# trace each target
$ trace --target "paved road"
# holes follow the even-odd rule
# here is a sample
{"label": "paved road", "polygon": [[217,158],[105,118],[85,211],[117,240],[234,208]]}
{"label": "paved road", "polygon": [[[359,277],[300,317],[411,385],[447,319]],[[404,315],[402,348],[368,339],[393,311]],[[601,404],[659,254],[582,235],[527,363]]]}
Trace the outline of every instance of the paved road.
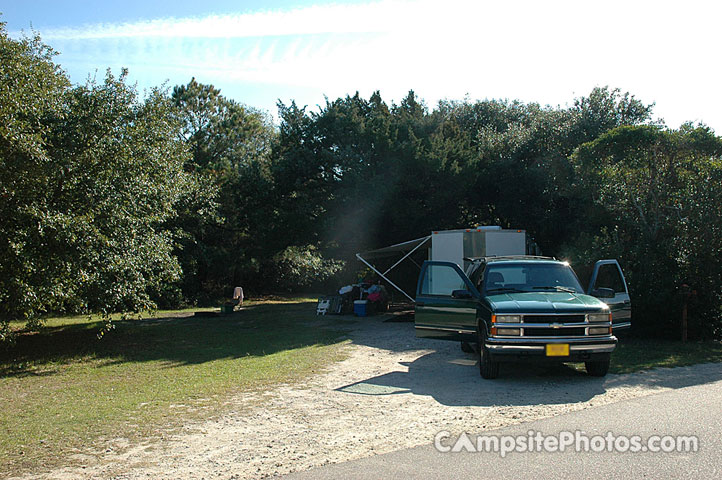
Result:
{"label": "paved road", "polygon": [[[499,478],[504,479],[533,478],[575,479],[582,478],[628,479],[633,478],[722,478],[722,380],[711,383],[698,385],[598,407],[494,431],[498,435],[527,435],[530,430],[556,436],[561,432],[581,430],[589,437],[611,433],[618,435],[638,435],[645,439],[655,435],[693,435],[698,437],[699,451],[692,453],[658,453],[578,452],[572,451],[558,452],[510,453],[503,458],[497,453],[440,453],[431,445],[424,446],[311,470],[284,477],[288,479],[328,479],[349,478],[360,479],[399,478]],[[452,444],[459,436],[453,436],[441,442],[446,445]],[[476,438],[473,434],[469,431],[472,442]]]}

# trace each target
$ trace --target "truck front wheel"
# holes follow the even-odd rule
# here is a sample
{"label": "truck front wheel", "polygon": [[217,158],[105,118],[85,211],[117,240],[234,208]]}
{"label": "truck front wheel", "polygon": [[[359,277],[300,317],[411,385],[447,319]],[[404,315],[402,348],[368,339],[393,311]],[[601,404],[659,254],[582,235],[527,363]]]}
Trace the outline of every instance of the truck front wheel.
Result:
{"label": "truck front wheel", "polygon": [[484,336],[480,331],[478,335],[479,341],[479,367],[482,378],[487,379],[496,379],[499,374],[499,362],[491,360],[488,350],[485,347]]}
{"label": "truck front wheel", "polygon": [[600,377],[604,377],[608,372],[610,364],[610,359],[600,361],[591,361],[585,362],[585,366],[587,373],[591,376]]}

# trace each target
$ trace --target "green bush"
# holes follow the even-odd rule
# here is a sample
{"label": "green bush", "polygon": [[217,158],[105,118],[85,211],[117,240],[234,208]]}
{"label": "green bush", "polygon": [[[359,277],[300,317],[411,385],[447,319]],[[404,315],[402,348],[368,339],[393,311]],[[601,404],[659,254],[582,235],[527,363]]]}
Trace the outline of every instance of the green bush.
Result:
{"label": "green bush", "polygon": [[268,272],[272,274],[268,278],[269,283],[280,289],[292,291],[319,285],[333,277],[343,269],[344,262],[338,260],[324,259],[320,252],[312,245],[304,246],[290,246],[273,256]]}

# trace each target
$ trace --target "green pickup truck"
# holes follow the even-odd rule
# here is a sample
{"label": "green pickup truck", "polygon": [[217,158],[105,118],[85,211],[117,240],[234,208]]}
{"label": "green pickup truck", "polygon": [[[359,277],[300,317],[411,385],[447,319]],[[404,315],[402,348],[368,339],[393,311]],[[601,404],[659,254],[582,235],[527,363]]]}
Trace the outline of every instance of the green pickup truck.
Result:
{"label": "green pickup truck", "polygon": [[499,373],[499,363],[507,361],[531,361],[584,362],[588,373],[593,376],[605,376],[609,368],[610,356],[617,343],[617,331],[631,326],[631,303],[624,276],[617,260],[601,260],[594,266],[588,288],[584,291],[577,276],[568,263],[548,257],[526,256],[467,258],[469,264],[465,274],[455,262],[424,261],[417,285],[415,313],[415,328],[417,337],[461,341],[463,351],[472,352],[475,346],[480,356],[479,364],[481,376],[486,379],[496,378]]}

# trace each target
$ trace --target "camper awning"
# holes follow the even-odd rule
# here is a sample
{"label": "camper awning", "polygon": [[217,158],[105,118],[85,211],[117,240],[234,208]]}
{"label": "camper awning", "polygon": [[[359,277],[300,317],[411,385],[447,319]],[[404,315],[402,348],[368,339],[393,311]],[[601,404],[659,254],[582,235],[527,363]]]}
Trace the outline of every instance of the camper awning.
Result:
{"label": "camper awning", "polygon": [[[356,257],[397,290],[407,297],[411,302],[415,302],[414,298],[390,280],[387,276],[393,269],[409,257],[418,249],[423,245],[430,241],[431,235],[414,240],[408,241],[382,248],[361,253],[357,253]],[[383,272],[383,273],[370,262],[370,260],[394,256],[399,254],[403,255],[397,262]]]}
{"label": "camper awning", "polygon": [[430,236],[425,237],[400,243],[386,247],[357,254],[366,259],[371,259],[387,257],[396,254],[403,254],[415,250],[422,244],[429,240]]}

